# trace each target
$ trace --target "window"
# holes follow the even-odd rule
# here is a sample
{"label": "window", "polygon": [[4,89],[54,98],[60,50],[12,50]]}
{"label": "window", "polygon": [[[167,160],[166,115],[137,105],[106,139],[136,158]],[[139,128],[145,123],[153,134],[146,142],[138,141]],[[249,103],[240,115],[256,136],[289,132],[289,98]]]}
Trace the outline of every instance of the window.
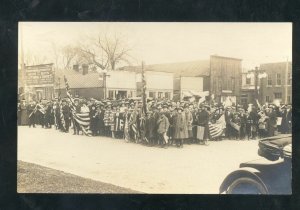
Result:
{"label": "window", "polygon": [[114,91],[113,90],[109,90],[108,94],[108,98],[113,99],[114,97]]}
{"label": "window", "polygon": [[231,78],[231,87],[230,87],[234,92],[235,88],[235,78]]}
{"label": "window", "polygon": [[246,85],[250,85],[251,83],[251,78],[246,78]]}
{"label": "window", "polygon": [[74,95],[75,97],[79,97],[79,91],[78,90],[74,90]]}
{"label": "window", "polygon": [[276,85],[281,85],[281,74],[276,74]]}
{"label": "window", "polygon": [[268,96],[266,96],[266,102],[270,102],[270,97]]}
{"label": "window", "polygon": [[222,89],[222,79],[220,77],[218,80],[218,90],[221,91]]}
{"label": "window", "polygon": [[288,73],[288,78],[287,79],[288,85],[291,85],[292,81],[292,77],[291,73]]}
{"label": "window", "polygon": [[163,92],[158,92],[158,98],[163,98]]}
{"label": "window", "polygon": [[291,103],[291,96],[287,96],[287,102],[290,103]]}
{"label": "window", "polygon": [[170,99],[170,93],[169,92],[165,92],[165,97],[166,99]]}
{"label": "window", "polygon": [[267,83],[268,86],[272,86],[272,77],[270,76],[268,76]]}
{"label": "window", "polygon": [[274,93],[275,100],[276,99],[281,99],[282,97],[282,93],[280,92],[276,93]]}
{"label": "window", "polygon": [[247,104],[247,98],[242,98],[241,101],[242,104]]}
{"label": "window", "polygon": [[149,92],[149,97],[154,98],[155,98],[155,92]]}

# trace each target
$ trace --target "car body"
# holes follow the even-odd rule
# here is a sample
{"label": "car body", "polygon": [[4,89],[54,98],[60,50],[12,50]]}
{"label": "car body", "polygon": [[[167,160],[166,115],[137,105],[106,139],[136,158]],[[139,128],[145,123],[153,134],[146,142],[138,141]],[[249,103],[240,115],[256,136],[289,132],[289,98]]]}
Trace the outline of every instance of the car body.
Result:
{"label": "car body", "polygon": [[258,153],[262,158],[257,160],[241,163],[238,170],[234,171],[227,176],[222,183],[219,189],[219,193],[224,194],[291,194],[292,168],[291,160],[292,158],[292,135],[280,135],[273,137],[263,139],[259,141],[259,146]]}

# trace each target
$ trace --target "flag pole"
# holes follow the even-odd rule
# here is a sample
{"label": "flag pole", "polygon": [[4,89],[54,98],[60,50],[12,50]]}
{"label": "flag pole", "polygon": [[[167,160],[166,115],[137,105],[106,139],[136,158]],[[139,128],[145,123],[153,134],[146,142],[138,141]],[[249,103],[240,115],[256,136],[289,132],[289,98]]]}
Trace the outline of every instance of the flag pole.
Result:
{"label": "flag pole", "polygon": [[147,103],[146,99],[147,95],[146,97],[146,85],[145,74],[144,70],[145,71],[144,69],[145,63],[146,62],[142,61],[142,93],[143,107],[143,111],[145,115],[147,112],[147,105],[146,101]]}
{"label": "flag pole", "polygon": [[285,75],[285,79],[286,77],[285,82],[285,104],[287,104],[287,100],[288,96],[287,97],[288,91],[287,92],[288,88],[288,79],[289,81],[288,74],[288,56],[287,58],[286,64]]}

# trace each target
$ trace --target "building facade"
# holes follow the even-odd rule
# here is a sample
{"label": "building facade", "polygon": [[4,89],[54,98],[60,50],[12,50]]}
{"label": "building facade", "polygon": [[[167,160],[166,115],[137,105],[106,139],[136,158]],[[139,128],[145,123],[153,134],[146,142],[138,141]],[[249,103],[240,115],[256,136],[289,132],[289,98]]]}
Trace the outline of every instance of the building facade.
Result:
{"label": "building facade", "polygon": [[237,58],[233,58],[213,55],[210,58],[210,94],[215,96],[214,97],[217,102],[221,102],[225,101],[228,96],[233,102],[239,102],[240,98],[239,98],[241,90],[241,82],[242,64],[242,60]]}
{"label": "building facade", "polygon": [[106,94],[107,98],[114,99],[118,99],[134,97],[136,96],[136,75],[134,72],[126,71],[118,71],[114,70],[116,71],[109,71],[106,76],[105,87],[106,85]]}
{"label": "building facade", "polygon": [[291,104],[292,102],[292,63],[290,62],[279,62],[275,63],[269,63],[261,64],[260,66],[260,70],[266,71],[267,77],[263,79],[261,79],[261,90],[259,95],[262,103],[267,103],[265,102],[271,103],[278,102],[286,104]]}
{"label": "building facade", "polygon": [[[146,93],[147,97],[156,98],[160,99],[163,98],[168,99],[172,99],[173,97],[173,73],[166,72],[150,71],[146,70],[145,72],[146,88]],[[136,76],[137,80],[137,84],[136,88],[137,92],[137,96],[141,96],[142,94],[142,74],[138,72]]]}
{"label": "building facade", "polygon": [[19,80],[18,84],[19,88],[18,89],[19,99],[26,99],[27,101],[34,100],[39,101],[45,99],[50,100],[55,97],[54,96],[54,85],[55,71],[52,63],[48,64],[44,64],[28,66],[24,65],[23,70],[22,68],[19,72]]}
{"label": "building facade", "polygon": [[[253,76],[249,76],[248,72],[246,72],[241,74],[242,78],[241,77],[242,82],[240,98],[240,102],[238,102],[246,108],[247,106],[248,108],[248,104],[255,104],[255,84],[254,78]],[[259,91],[259,87],[258,85],[258,89]]]}
{"label": "building facade", "polygon": [[174,78],[174,99],[177,100],[181,100],[185,97],[190,97],[200,95],[204,90],[204,82],[205,78],[203,77],[177,77],[179,78]]}

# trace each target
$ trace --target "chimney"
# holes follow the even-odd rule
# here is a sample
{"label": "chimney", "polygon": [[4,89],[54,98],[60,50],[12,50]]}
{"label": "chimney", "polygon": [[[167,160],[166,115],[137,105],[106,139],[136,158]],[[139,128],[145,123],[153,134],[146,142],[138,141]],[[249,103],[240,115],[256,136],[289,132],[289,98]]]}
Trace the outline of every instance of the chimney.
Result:
{"label": "chimney", "polygon": [[75,65],[73,65],[73,70],[77,71],[78,73],[79,69],[79,65],[77,64]]}
{"label": "chimney", "polygon": [[88,65],[87,64],[83,64],[82,67],[82,74],[84,75],[88,74]]}

